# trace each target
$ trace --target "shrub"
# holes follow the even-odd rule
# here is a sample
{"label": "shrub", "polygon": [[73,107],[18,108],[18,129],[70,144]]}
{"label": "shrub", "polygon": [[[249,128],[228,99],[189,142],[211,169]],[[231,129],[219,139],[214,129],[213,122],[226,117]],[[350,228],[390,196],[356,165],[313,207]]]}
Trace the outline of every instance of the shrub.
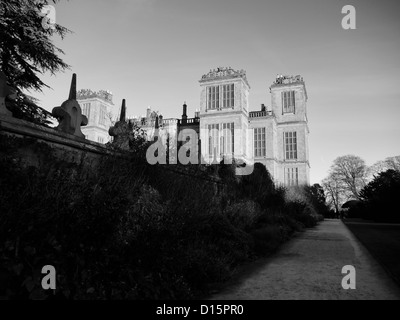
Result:
{"label": "shrub", "polygon": [[248,231],[252,229],[259,218],[261,214],[260,209],[258,205],[252,201],[242,201],[240,202],[234,203],[228,206],[225,210],[225,214],[227,215],[228,219],[232,225],[239,229],[243,230]]}
{"label": "shrub", "polygon": [[306,202],[285,200],[285,189],[276,188],[265,166],[255,165],[255,174],[237,179],[231,175],[231,166],[219,171],[221,182],[214,183],[213,169],[200,166],[173,166],[149,166],[138,156],[134,162],[114,157],[105,157],[97,167],[89,169],[80,165],[60,162],[39,168],[27,167],[16,161],[11,154],[0,160],[0,260],[0,296],[12,299],[39,299],[50,298],[40,289],[41,266],[48,264],[55,265],[57,272],[57,297],[67,299],[184,299],[196,297],[206,292],[210,284],[223,281],[230,277],[238,264],[248,259],[272,252],[293,233],[316,223],[312,210]]}

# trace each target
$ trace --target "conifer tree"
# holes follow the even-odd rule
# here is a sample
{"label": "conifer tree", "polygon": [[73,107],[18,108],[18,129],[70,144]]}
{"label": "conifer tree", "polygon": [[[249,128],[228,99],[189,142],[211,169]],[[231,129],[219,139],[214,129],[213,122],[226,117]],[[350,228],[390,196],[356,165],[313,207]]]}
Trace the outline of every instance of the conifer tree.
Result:
{"label": "conifer tree", "polygon": [[26,90],[41,91],[43,87],[50,87],[39,78],[42,73],[49,72],[53,75],[70,67],[59,56],[63,51],[54,45],[52,37],[58,35],[63,39],[70,30],[50,20],[50,16],[44,9],[49,5],[55,4],[58,0],[0,0],[0,68],[6,75],[10,86],[15,88],[17,92],[17,99],[7,103],[7,107],[12,111],[14,116],[38,123],[47,124],[49,113],[37,105],[24,91]]}

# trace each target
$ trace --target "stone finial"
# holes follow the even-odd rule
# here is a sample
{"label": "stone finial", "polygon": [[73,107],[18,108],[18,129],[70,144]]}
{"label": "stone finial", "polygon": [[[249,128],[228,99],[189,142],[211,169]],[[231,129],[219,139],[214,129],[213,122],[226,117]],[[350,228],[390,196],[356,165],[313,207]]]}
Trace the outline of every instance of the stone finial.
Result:
{"label": "stone finial", "polygon": [[300,82],[304,82],[303,77],[300,76],[302,75],[291,76],[293,75],[287,75],[277,74],[276,79],[273,83],[273,85],[282,84],[288,84]]}
{"label": "stone finial", "polygon": [[126,119],[126,100],[124,99],[123,98],[122,103],[121,109],[120,120],[118,121],[124,121],[125,123]]}
{"label": "stone finial", "polygon": [[0,115],[3,115],[12,116],[12,112],[7,109],[6,107],[5,100],[7,97],[11,97],[12,99],[16,99],[16,89],[12,88],[7,85],[7,78],[4,72],[0,70]]}
{"label": "stone finial", "polygon": [[109,135],[114,137],[112,145],[120,149],[125,150],[130,150],[129,142],[133,137],[133,131],[130,125],[126,120],[126,101],[124,98],[122,101],[120,120],[113,126],[109,128]]}
{"label": "stone finial", "polygon": [[81,130],[81,126],[84,126],[88,124],[88,120],[86,116],[82,114],[82,111],[80,106],[76,100],[76,90],[77,78],[76,74],[73,74],[70,90],[69,97],[61,106],[55,107],[52,111],[52,115],[58,119],[59,119],[59,124],[56,129],[76,136],[81,138],[85,137]]}
{"label": "stone finial", "polygon": [[74,73],[72,77],[72,80],[70,90],[69,96],[68,100],[76,100],[77,94],[77,77],[75,73]]}

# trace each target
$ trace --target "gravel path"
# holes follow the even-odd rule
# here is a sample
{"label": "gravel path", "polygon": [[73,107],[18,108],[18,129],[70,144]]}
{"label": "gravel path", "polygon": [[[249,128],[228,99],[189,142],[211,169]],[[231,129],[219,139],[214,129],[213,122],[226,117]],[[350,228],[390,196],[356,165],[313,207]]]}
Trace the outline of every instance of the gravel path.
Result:
{"label": "gravel path", "polygon": [[[310,229],[300,234],[283,246],[279,252],[266,260],[252,272],[237,283],[212,296],[212,299],[252,300],[285,299],[358,299],[366,300],[391,299],[400,300],[400,290],[387,275],[380,265],[376,262],[362,245],[340,220],[327,220],[320,223],[316,228]],[[341,285],[342,280],[345,275],[340,273],[344,265],[353,265],[356,270],[356,289],[344,290]]]}

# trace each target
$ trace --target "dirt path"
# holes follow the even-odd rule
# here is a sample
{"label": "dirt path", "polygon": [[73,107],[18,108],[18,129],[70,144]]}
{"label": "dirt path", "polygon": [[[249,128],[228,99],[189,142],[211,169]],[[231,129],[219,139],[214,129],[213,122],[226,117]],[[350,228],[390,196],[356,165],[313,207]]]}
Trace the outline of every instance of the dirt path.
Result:
{"label": "dirt path", "polygon": [[[238,283],[212,296],[212,299],[230,299],[234,300],[261,299],[380,299],[395,299],[400,300],[400,290],[387,275],[382,268],[372,257],[341,221],[337,220],[326,220],[315,228],[306,231],[293,239],[283,247],[278,253],[264,261],[262,266],[258,266],[257,270],[248,275]],[[344,290],[341,285],[344,275],[340,272],[345,265],[353,265],[356,270],[356,289]]]}

